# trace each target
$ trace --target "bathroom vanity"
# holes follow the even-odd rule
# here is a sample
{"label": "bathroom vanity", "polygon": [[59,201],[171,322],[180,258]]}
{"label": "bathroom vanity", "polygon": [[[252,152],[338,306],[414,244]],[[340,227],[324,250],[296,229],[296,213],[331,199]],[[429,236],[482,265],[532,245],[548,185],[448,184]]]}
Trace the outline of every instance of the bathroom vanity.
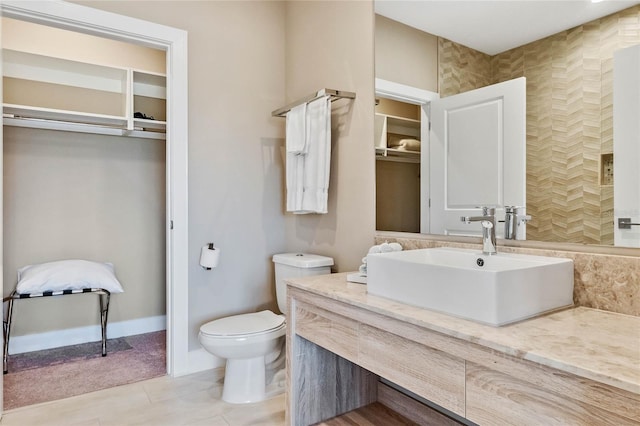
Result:
{"label": "bathroom vanity", "polygon": [[286,417],[289,425],[307,425],[317,423],[378,401],[420,424],[426,424],[427,419],[438,424],[456,423],[418,401],[439,407],[477,424],[574,424],[625,425],[640,424],[640,318],[582,307],[566,309],[502,327],[493,327],[367,294],[366,285],[346,282],[346,273],[288,279]]}

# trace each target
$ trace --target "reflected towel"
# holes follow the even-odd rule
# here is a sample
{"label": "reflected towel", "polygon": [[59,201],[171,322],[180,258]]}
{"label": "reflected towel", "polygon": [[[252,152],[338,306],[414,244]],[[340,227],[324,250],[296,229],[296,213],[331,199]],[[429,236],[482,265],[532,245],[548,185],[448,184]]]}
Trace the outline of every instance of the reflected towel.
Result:
{"label": "reflected towel", "polygon": [[420,152],[421,150],[421,144],[419,140],[415,139],[401,139],[396,149],[408,151],[413,151]]}

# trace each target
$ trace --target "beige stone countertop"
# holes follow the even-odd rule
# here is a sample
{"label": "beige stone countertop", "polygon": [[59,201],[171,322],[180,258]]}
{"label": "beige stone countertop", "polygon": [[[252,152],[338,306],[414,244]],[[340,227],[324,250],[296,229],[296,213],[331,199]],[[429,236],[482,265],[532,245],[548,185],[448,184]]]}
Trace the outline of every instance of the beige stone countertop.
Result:
{"label": "beige stone countertop", "polygon": [[286,279],[291,286],[374,312],[450,336],[481,345],[501,352],[635,393],[640,394],[640,317],[581,307],[566,309],[501,327],[495,327],[412,306],[367,294],[365,284],[347,282],[345,273]]}

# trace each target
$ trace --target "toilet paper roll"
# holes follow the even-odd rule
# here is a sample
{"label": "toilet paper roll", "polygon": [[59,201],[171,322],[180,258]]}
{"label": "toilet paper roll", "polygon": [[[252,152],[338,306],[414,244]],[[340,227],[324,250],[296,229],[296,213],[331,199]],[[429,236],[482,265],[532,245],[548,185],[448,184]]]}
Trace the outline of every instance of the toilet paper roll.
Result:
{"label": "toilet paper roll", "polygon": [[205,268],[214,268],[218,266],[219,261],[220,249],[214,247],[210,249],[208,245],[207,245],[202,247],[201,252],[200,261],[200,265]]}

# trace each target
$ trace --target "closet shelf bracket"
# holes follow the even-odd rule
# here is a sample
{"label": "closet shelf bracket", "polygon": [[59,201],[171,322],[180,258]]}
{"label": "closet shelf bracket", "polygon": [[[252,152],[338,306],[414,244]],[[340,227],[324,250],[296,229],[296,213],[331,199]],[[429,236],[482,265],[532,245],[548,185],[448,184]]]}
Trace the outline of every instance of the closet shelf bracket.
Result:
{"label": "closet shelf bracket", "polygon": [[356,93],[332,89],[325,88],[320,90],[315,93],[300,99],[286,106],[273,111],[272,114],[273,117],[285,117],[290,110],[296,106],[306,103],[308,103],[319,98],[330,96],[331,102],[341,99],[356,99]]}

